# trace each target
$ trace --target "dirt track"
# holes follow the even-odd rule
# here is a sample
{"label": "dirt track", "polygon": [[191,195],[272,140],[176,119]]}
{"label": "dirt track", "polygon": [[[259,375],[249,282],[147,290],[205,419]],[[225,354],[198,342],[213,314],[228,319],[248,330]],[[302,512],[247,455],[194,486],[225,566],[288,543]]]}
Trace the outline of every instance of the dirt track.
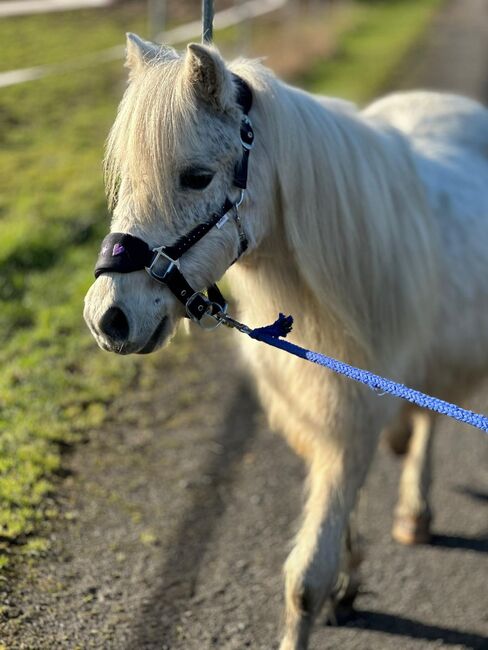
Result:
{"label": "dirt track", "polygon": [[[33,567],[25,566],[3,602],[7,605],[0,627],[0,639],[9,650],[25,648],[39,650],[94,648],[121,650],[204,650],[208,648],[269,650],[277,646],[277,631],[281,613],[281,569],[300,509],[302,466],[278,437],[267,430],[248,383],[238,369],[229,332],[196,333],[186,353],[192,367],[181,358],[170,363],[161,354],[158,388],[142,389],[114,408],[112,421],[68,460],[71,476],[64,481],[62,501],[67,523],[58,526],[49,555]],[[487,441],[481,432],[444,419],[435,446],[435,535],[433,545],[411,549],[397,546],[388,538],[400,462],[380,450],[360,502],[359,522],[366,546],[362,591],[357,601],[357,616],[340,628],[316,627],[310,649],[407,650],[426,648],[488,648],[488,510]],[[427,46],[406,64],[401,85],[448,88],[488,100],[488,2],[481,0],[455,0],[437,20]],[[486,386],[468,406],[488,413]]]}

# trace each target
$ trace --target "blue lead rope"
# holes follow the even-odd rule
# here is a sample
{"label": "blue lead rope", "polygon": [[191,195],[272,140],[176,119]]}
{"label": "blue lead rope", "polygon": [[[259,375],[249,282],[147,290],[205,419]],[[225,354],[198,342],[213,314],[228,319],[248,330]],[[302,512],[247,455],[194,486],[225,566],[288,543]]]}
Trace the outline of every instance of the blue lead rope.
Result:
{"label": "blue lead rope", "polygon": [[251,330],[246,327],[238,328],[254,339],[283,350],[296,356],[306,360],[328,368],[337,373],[364,384],[373,390],[383,394],[389,394],[406,400],[423,408],[427,408],[478,428],[488,433],[488,417],[462,408],[456,405],[425,394],[401,384],[319,353],[308,350],[282,339],[292,330],[293,317],[280,314],[278,320],[268,326]]}

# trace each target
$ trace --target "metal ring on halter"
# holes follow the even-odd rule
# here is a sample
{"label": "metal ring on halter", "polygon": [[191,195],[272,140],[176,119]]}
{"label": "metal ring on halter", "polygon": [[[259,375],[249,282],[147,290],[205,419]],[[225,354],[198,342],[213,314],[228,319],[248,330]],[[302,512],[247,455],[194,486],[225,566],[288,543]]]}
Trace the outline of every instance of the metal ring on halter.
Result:
{"label": "metal ring on halter", "polygon": [[[198,324],[202,329],[210,331],[215,329],[222,324],[222,320],[218,316],[218,314],[225,314],[228,308],[227,303],[223,306],[211,301],[201,292],[195,292],[188,300],[185,305],[187,316],[188,314],[189,319]],[[196,318],[191,312],[189,306],[196,297],[203,298],[206,304],[206,309],[203,313],[201,319]],[[208,316],[215,321],[211,325],[204,325],[202,321],[205,316]],[[215,313],[211,312],[215,309]]]}
{"label": "metal ring on halter", "polygon": [[238,200],[234,205],[234,208],[238,209],[241,205],[242,204],[245,197],[245,190],[242,189],[240,192],[240,196]]}
{"label": "metal ring on halter", "polygon": [[250,334],[252,330],[246,325],[234,319],[226,313],[227,309],[227,305],[224,310],[212,316],[219,320],[221,324],[225,325],[227,327],[232,329],[236,329],[243,333]]}
{"label": "metal ring on halter", "polygon": [[[251,120],[247,115],[243,115],[242,119],[241,132],[241,136],[240,138],[242,147],[249,152],[253,148],[254,144],[254,134]],[[244,128],[244,137],[243,137],[243,130]]]}

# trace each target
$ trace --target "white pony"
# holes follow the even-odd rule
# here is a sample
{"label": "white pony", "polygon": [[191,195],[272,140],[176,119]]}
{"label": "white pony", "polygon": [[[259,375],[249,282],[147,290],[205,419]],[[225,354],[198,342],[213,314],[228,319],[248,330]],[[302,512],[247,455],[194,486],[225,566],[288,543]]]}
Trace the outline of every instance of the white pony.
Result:
{"label": "white pony", "polygon": [[[127,53],[130,81],[108,141],[106,164],[108,191],[113,210],[112,230],[139,236],[151,246],[168,245],[209,216],[232,192],[233,169],[242,152],[239,137],[241,115],[230,70],[240,76],[251,87],[254,101],[250,114],[257,140],[250,159],[248,192],[239,213],[250,244],[248,251],[228,274],[241,318],[252,327],[272,322],[279,311],[293,314],[296,322],[290,340],[447,399],[459,401],[488,368],[488,111],[472,100],[429,92],[399,94],[380,100],[362,111],[345,102],[313,96],[282,83],[258,63],[240,60],[227,66],[214,48],[191,44],[184,55],[129,35]],[[285,566],[286,621],[281,650],[305,650],[312,622],[327,598],[352,598],[357,581],[350,579],[359,561],[347,524],[382,430],[387,429],[396,449],[404,450],[410,438],[394,525],[394,537],[408,544],[428,540],[430,513],[428,498],[429,461],[434,415],[372,392],[323,369],[239,336],[273,427],[278,427],[309,468],[308,493],[301,527]],[[119,353],[148,352],[168,342],[185,310],[166,287],[153,281],[143,270],[132,273],[105,273],[96,280],[86,296],[85,318],[100,346]],[[239,242],[233,220],[213,230],[181,258],[181,271],[198,291],[219,279],[235,260]]]}

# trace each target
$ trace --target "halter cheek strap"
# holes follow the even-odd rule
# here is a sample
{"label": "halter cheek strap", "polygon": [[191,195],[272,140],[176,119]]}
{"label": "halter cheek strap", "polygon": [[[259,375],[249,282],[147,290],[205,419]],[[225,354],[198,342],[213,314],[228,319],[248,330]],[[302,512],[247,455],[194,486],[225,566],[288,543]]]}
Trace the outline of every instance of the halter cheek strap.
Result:
{"label": "halter cheek strap", "polygon": [[248,113],[252,105],[252,93],[248,85],[238,75],[232,75],[237,91],[237,101],[243,112],[240,129],[240,136],[243,153],[234,170],[234,185],[242,191],[238,203],[232,203],[227,197],[222,207],[205,222],[198,225],[170,246],[162,246],[150,248],[144,240],[126,233],[110,233],[104,238],[95,268],[95,278],[106,272],[129,273],[145,269],[152,279],[167,286],[179,301],[185,306],[188,318],[199,322],[206,313],[214,314],[226,310],[226,301],[215,284],[207,288],[207,295],[194,290],[180,271],[179,260],[188,250],[205,236],[213,227],[222,228],[232,216],[238,231],[239,245],[237,259],[247,250],[248,242],[238,214],[238,208],[242,202],[247,183],[249,155],[254,142],[254,134]]}

